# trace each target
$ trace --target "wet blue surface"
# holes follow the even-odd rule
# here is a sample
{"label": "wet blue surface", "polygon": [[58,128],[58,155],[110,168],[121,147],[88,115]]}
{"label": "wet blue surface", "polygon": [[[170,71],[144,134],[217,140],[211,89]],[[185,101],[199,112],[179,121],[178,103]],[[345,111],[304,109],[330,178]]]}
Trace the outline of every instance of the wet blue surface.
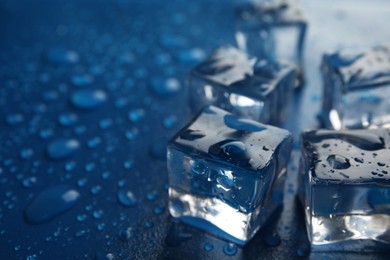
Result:
{"label": "wet blue surface", "polygon": [[[162,258],[181,259],[220,258],[239,259],[290,258],[309,255],[302,213],[294,197],[296,191],[297,151],[293,153],[286,187],[285,208],[280,218],[259,234],[243,248],[229,244],[208,234],[172,220],[167,210],[167,174],[165,158],[165,144],[188,120],[184,108],[188,103],[184,95],[184,80],[189,70],[221,44],[234,44],[234,10],[230,1],[222,2],[140,1],[127,2],[123,1],[71,1],[66,3],[41,0],[33,4],[26,1],[1,1],[0,6],[0,180],[0,259],[129,259]],[[390,41],[388,30],[389,4],[385,1],[344,1],[331,6],[325,1],[304,1],[310,23],[305,53],[306,85],[293,104],[293,115],[286,122],[296,141],[300,129],[313,129],[317,127],[316,115],[320,110],[321,90],[319,67],[321,54],[328,49],[350,46],[366,46]],[[61,184],[80,195],[74,204],[49,212],[50,219],[40,224],[30,224],[25,217],[25,210],[50,189],[57,189]],[[51,153],[49,147],[59,140],[76,140],[79,145],[77,149],[71,148],[64,142]],[[280,236],[281,244],[269,240],[266,235],[276,233]],[[311,253],[311,258],[326,257],[330,255]],[[43,214],[34,212],[38,219],[47,219]],[[348,257],[367,257],[351,253]],[[330,254],[335,257],[347,257],[341,254]],[[382,201],[372,203],[381,207]],[[379,259],[381,255],[369,255]]]}

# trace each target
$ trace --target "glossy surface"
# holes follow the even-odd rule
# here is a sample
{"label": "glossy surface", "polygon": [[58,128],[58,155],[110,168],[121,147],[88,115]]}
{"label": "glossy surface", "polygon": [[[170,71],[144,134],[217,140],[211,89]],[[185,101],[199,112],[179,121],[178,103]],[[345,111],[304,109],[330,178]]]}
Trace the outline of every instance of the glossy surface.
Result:
{"label": "glossy surface", "polygon": [[[207,227],[210,223],[221,230],[214,232],[235,242],[242,244],[246,243],[265,222],[276,209],[281,207],[284,181],[286,169],[292,147],[291,135],[285,130],[236,117],[218,108],[210,106],[206,108],[186,127],[179,132],[168,144],[168,160],[170,204],[170,211],[173,216],[182,219],[191,224],[213,232],[214,228]],[[271,194],[281,194],[278,197]],[[206,220],[209,224],[200,222]],[[224,232],[228,235],[220,234]]]}
{"label": "glossy surface", "polygon": [[[386,128],[376,130],[360,130],[340,131],[320,130],[307,132],[302,135],[302,147],[303,159],[300,176],[301,186],[301,198],[306,214],[306,220],[309,236],[314,249],[335,250],[373,250],[390,246],[389,236],[390,232],[389,222],[390,218],[390,196],[389,153],[390,131]],[[365,240],[356,244],[355,240]]]}
{"label": "glossy surface", "polygon": [[322,63],[322,71],[324,79],[323,122],[327,126],[335,129],[346,128],[372,128],[389,125],[390,119],[389,115],[390,107],[387,101],[390,96],[389,85],[390,87],[390,46],[384,45],[362,51],[354,50],[346,50],[334,53],[324,55]]}
{"label": "glossy surface", "polygon": [[295,73],[293,66],[286,63],[272,63],[265,60],[249,56],[241,50],[231,46],[224,46],[217,49],[203,62],[192,70],[188,80],[190,101],[192,112],[196,113],[206,105],[215,105],[242,117],[256,120],[264,123],[279,124],[286,118],[286,112],[291,102],[293,94],[293,88]]}
{"label": "glossy surface", "polygon": [[236,8],[236,34],[235,34],[237,45],[242,49],[254,56],[266,59],[270,61],[286,60],[291,62],[297,66],[296,82],[295,87],[301,87],[304,83],[303,60],[303,50],[307,24],[303,8],[299,0],[249,0],[242,3]]}

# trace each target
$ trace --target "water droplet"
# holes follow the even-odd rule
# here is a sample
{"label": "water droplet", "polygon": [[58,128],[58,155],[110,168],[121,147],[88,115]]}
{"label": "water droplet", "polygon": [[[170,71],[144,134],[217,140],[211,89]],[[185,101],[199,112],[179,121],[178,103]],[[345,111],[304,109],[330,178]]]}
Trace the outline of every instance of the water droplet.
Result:
{"label": "water droplet", "polygon": [[177,124],[178,120],[176,116],[172,115],[165,117],[163,121],[163,124],[165,128],[170,129],[172,128]]}
{"label": "water droplet", "polygon": [[22,159],[26,159],[26,160],[31,158],[32,157],[34,153],[32,149],[30,148],[25,148],[20,151],[20,156]]}
{"label": "water droplet", "polygon": [[21,114],[9,114],[11,115],[7,115],[6,120],[7,124],[11,126],[17,125],[21,124],[24,120],[24,116]]}
{"label": "water droplet", "polygon": [[136,109],[129,112],[128,117],[131,122],[138,122],[144,118],[145,114],[146,114],[144,110],[140,108],[141,109]]}
{"label": "water droplet", "polygon": [[117,194],[117,198],[119,203],[124,206],[127,207],[132,207],[136,205],[137,201],[134,194],[130,191],[126,190],[119,190]]}
{"label": "water droplet", "polygon": [[87,215],[83,214],[82,214],[80,215],[79,215],[76,217],[77,221],[82,222],[83,222],[87,220]]}
{"label": "water droplet", "polygon": [[97,186],[92,187],[90,191],[92,195],[93,194],[94,195],[98,194],[101,190],[102,189],[100,185],[95,185]]}
{"label": "water droplet", "polygon": [[51,129],[44,129],[39,132],[39,136],[43,139],[47,139],[51,137],[52,135],[53,137],[53,130]]}
{"label": "water droplet", "polygon": [[145,227],[148,228],[152,228],[154,225],[154,223],[150,221],[145,221],[144,224]]}
{"label": "water droplet", "polygon": [[349,162],[349,161],[350,160],[345,157],[340,155],[332,155],[328,156],[327,160],[330,166],[335,169],[348,169],[351,165]]}
{"label": "water droplet", "polygon": [[133,229],[129,227],[130,228],[123,228],[119,230],[118,237],[123,241],[128,241],[132,236],[133,238]]}
{"label": "water droplet", "polygon": [[97,210],[93,212],[92,215],[95,219],[99,219],[103,218],[104,212],[101,210]]}
{"label": "water droplet", "polygon": [[238,249],[236,245],[232,243],[227,243],[229,244],[225,244],[223,248],[223,251],[226,255],[231,256],[236,255],[238,251]]}
{"label": "water droplet", "polygon": [[78,62],[79,60],[79,56],[77,52],[71,50],[67,50],[62,48],[52,48],[54,49],[50,49],[46,54],[46,57],[48,61],[56,64],[73,64]]}
{"label": "water droplet", "polygon": [[111,118],[105,118],[107,119],[103,119],[99,122],[99,126],[102,130],[107,129],[112,126],[113,122]]}
{"label": "water droplet", "polygon": [[157,193],[154,191],[149,192],[147,194],[147,198],[149,201],[153,201],[157,199]]}
{"label": "water droplet", "polygon": [[181,85],[179,81],[177,79],[173,78],[164,79],[156,78],[157,79],[153,79],[151,84],[153,92],[157,95],[161,97],[166,97],[171,96],[177,93],[181,89]]}
{"label": "water droplet", "polygon": [[136,128],[134,128],[128,131],[126,131],[125,135],[128,140],[133,140],[138,136],[139,132],[140,131]]}
{"label": "water droplet", "polygon": [[208,252],[213,250],[214,248],[214,246],[213,245],[209,243],[205,243],[204,247],[203,247],[205,251],[207,251]]}
{"label": "water droplet", "polygon": [[28,177],[24,179],[23,178],[22,185],[24,188],[28,188],[32,187],[36,184],[37,180],[36,177]]}
{"label": "water droplet", "polygon": [[264,240],[265,244],[271,247],[275,247],[281,244],[281,240],[280,236],[276,233],[272,232],[269,232],[264,236]]}
{"label": "water droplet", "polygon": [[165,207],[155,207],[153,211],[156,215],[160,215],[165,211]]}
{"label": "water droplet", "polygon": [[215,156],[219,158],[233,163],[237,165],[248,165],[251,158],[249,158],[246,152],[246,148],[245,144],[240,141],[230,140],[225,140],[220,142],[219,142],[210,146],[208,152],[213,156]]}
{"label": "water droplet", "polygon": [[71,101],[73,105],[77,108],[82,109],[93,109],[101,105],[105,102],[107,98],[107,93],[102,90],[83,89],[74,92],[71,97]]}
{"label": "water droplet", "polygon": [[181,139],[191,141],[205,137],[206,135],[203,131],[199,130],[195,130],[187,129],[180,133],[180,137]]}
{"label": "water droplet", "polygon": [[65,185],[59,185],[52,187],[48,188],[40,192],[31,202],[27,207],[25,211],[25,217],[27,221],[34,224],[38,224],[46,222],[63,213],[72,208],[76,203],[80,196],[79,192]]}
{"label": "water droplet", "polygon": [[52,159],[60,159],[65,158],[71,155],[78,149],[80,145],[78,141],[74,139],[59,139],[55,140],[48,144],[47,151],[48,156]]}
{"label": "water droplet", "polygon": [[257,132],[266,129],[265,126],[257,122],[247,119],[240,118],[232,115],[225,115],[224,118],[224,124],[230,128],[235,129],[240,131],[253,132]]}
{"label": "water droplet", "polygon": [[364,159],[359,157],[356,157],[354,158],[355,162],[362,163],[364,163]]}
{"label": "water droplet", "polygon": [[78,118],[76,114],[72,113],[65,113],[63,114],[62,114],[58,117],[58,121],[60,125],[65,126],[71,126],[75,124],[77,122]]}
{"label": "water droplet", "polygon": [[91,84],[94,80],[92,76],[88,74],[83,74],[81,75],[75,75],[71,77],[71,83],[76,86],[79,87],[84,87]]}
{"label": "water droplet", "polygon": [[205,53],[202,49],[198,48],[192,48],[194,49],[184,50],[180,51],[177,56],[177,59],[181,62],[187,64],[195,64],[201,61],[205,58],[206,54]]}
{"label": "water droplet", "polygon": [[99,137],[95,137],[90,139],[87,141],[87,146],[90,148],[94,148],[98,146],[101,142],[101,138]]}
{"label": "water droplet", "polygon": [[26,260],[38,260],[38,258],[36,254],[32,254],[34,255],[28,255],[26,258]]}
{"label": "water droplet", "polygon": [[123,165],[124,168],[127,169],[127,170],[132,168],[134,163],[132,162],[134,161],[130,161],[128,160],[124,162]]}

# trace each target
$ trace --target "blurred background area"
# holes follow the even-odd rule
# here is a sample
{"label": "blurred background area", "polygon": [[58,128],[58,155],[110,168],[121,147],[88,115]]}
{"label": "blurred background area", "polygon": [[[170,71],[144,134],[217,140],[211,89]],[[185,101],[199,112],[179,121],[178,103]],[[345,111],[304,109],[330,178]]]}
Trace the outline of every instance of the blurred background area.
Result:
{"label": "blurred background area", "polygon": [[[280,219],[261,232],[243,249],[210,235],[172,220],[167,212],[168,188],[165,152],[166,141],[190,120],[187,115],[188,99],[185,95],[185,79],[189,70],[204,59],[215,48],[223,44],[234,44],[234,8],[238,1],[152,1],[0,1],[0,259],[214,259],[218,257],[233,259],[288,259],[301,256],[315,258],[329,255],[309,253],[302,214],[295,200],[298,151],[293,152],[286,189],[285,208]],[[319,67],[321,56],[325,51],[347,47],[360,48],[389,42],[390,1],[302,1],[308,17],[309,27],[305,45],[306,86],[297,96],[292,119],[287,126],[294,134],[297,143],[301,129],[314,129],[318,127],[316,116],[320,108],[322,89]],[[62,199],[48,199],[63,194],[75,195],[65,203]],[[336,257],[361,257],[357,254],[331,254]],[[42,198],[31,206],[37,197]]]}

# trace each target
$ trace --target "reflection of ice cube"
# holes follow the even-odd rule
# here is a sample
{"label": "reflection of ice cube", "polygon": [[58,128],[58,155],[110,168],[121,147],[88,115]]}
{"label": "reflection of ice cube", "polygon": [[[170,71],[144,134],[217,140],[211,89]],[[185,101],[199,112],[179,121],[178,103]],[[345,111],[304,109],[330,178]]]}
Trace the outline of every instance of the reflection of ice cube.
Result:
{"label": "reflection of ice cube", "polygon": [[254,0],[247,1],[236,9],[236,41],[240,49],[244,50],[250,54],[257,57],[264,58],[271,61],[282,60],[287,60],[297,65],[298,72],[296,86],[301,86],[303,83],[303,48],[307,25],[303,10],[298,0]]}
{"label": "reflection of ice cube", "polygon": [[245,244],[276,210],[281,208],[285,172],[291,149],[291,135],[285,130],[259,123],[251,120],[239,118],[218,108],[210,106],[204,109],[198,117],[176,135],[168,144],[168,166],[170,187],[169,191],[170,201],[169,207],[171,215],[200,228],[213,232],[220,236],[241,244]]}
{"label": "reflection of ice cube", "polygon": [[281,122],[286,116],[286,110],[291,100],[295,74],[293,66],[285,63],[272,63],[249,56],[243,52],[233,47],[226,46],[218,49],[205,61],[191,71],[188,81],[190,92],[190,99],[192,111],[196,113],[206,105],[215,105],[231,112],[234,114],[266,123],[277,124]]}
{"label": "reflection of ice cube", "polygon": [[322,63],[322,72],[324,80],[323,112],[322,117],[325,126],[336,129],[347,128],[373,128],[390,125],[390,104],[388,101],[390,97],[390,46],[383,46],[370,49],[364,52],[339,52],[331,54],[325,54]]}
{"label": "reflection of ice cube", "polygon": [[338,131],[330,130],[321,130],[302,133],[302,148],[303,158],[300,176],[300,197],[306,213],[306,220],[309,238],[314,249],[319,250],[335,249],[344,250],[357,250],[371,246],[380,247],[390,245],[390,182],[389,157],[390,129],[382,129]]}

